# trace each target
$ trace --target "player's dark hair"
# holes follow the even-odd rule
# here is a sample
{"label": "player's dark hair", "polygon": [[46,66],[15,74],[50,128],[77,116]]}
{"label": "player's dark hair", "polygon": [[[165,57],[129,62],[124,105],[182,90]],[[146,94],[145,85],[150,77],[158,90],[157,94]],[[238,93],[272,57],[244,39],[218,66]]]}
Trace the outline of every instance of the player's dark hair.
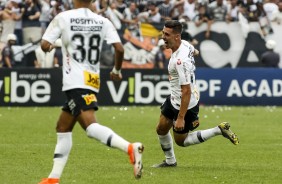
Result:
{"label": "player's dark hair", "polygon": [[174,33],[179,34],[183,33],[182,32],[182,25],[179,21],[175,20],[169,20],[165,21],[165,27],[170,28],[172,29]]}

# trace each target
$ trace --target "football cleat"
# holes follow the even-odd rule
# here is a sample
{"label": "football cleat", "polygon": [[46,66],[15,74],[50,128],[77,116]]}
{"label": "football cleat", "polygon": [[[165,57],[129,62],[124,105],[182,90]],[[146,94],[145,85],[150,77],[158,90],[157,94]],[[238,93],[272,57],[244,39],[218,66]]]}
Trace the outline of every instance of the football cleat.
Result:
{"label": "football cleat", "polygon": [[177,162],[170,164],[168,164],[164,159],[163,162],[159,164],[155,164],[151,167],[157,168],[166,167],[176,167],[177,166]]}
{"label": "football cleat", "polygon": [[59,184],[59,179],[57,178],[43,178],[41,182],[37,184]]}
{"label": "football cleat", "polygon": [[128,154],[130,159],[130,163],[133,164],[134,168],[134,175],[136,179],[140,179],[142,175],[143,164],[142,163],[142,154],[144,150],[144,147],[142,143],[133,143],[128,146]]}
{"label": "football cleat", "polygon": [[239,140],[236,134],[232,132],[230,128],[230,124],[226,122],[223,122],[218,125],[218,126],[221,131],[223,136],[228,139],[235,145],[239,144]]}

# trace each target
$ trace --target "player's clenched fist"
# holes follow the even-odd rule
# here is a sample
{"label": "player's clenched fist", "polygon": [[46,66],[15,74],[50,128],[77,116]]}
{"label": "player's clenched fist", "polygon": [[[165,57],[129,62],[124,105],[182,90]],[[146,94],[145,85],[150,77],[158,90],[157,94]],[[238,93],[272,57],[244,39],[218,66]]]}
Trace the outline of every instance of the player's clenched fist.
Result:
{"label": "player's clenched fist", "polygon": [[117,70],[116,71],[115,66],[112,71],[110,73],[110,79],[116,81],[118,81],[122,79],[122,77],[121,70]]}

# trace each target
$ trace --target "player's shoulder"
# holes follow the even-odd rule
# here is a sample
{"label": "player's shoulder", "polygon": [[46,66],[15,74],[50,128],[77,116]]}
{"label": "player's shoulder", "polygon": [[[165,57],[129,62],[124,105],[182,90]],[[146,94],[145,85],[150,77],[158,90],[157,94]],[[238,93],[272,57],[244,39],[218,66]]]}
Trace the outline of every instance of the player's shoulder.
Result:
{"label": "player's shoulder", "polygon": [[88,8],[79,8],[77,9],[73,9],[64,11],[58,14],[59,16],[68,17],[76,17],[91,18],[95,18],[99,20],[102,19],[102,20],[106,19],[108,19],[104,17],[95,13]]}
{"label": "player's shoulder", "polygon": [[181,40],[181,44],[182,46],[187,48],[188,47],[193,47],[193,45],[189,43],[189,42],[185,40]]}
{"label": "player's shoulder", "polygon": [[89,22],[96,24],[101,24],[104,26],[108,26],[110,23],[110,21],[106,18],[93,12],[89,9],[88,8],[85,8],[81,9],[73,9],[62,12],[55,17],[55,18],[57,21],[67,23],[65,22],[70,22],[74,24],[80,24],[88,21],[91,20],[93,20]]}
{"label": "player's shoulder", "polygon": [[193,51],[194,50],[194,46],[187,41],[186,40],[182,40],[182,42],[180,46],[180,52],[181,54],[185,54],[186,56],[185,52],[186,53],[190,51]]}
{"label": "player's shoulder", "polygon": [[61,12],[56,15],[58,16],[65,16],[70,14],[74,14],[73,13],[75,9],[70,9],[72,10],[66,10]]}
{"label": "player's shoulder", "polygon": [[54,19],[58,20],[65,19],[70,17],[71,14],[72,16],[72,10],[68,10],[61,12],[56,15]]}

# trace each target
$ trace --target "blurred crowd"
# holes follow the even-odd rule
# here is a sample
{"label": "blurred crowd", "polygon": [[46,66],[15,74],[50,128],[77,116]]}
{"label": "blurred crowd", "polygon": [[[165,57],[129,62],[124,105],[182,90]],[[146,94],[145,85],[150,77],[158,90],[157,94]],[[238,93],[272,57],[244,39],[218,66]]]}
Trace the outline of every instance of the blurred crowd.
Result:
{"label": "blurred crowd", "polygon": [[[92,3],[92,11],[110,19],[118,31],[122,39],[140,38],[140,23],[148,22],[149,23],[161,23],[168,19],[180,20],[184,26],[189,22],[194,22],[197,27],[203,24],[207,24],[207,29],[204,36],[208,39],[210,36],[210,29],[212,24],[217,21],[231,22],[238,21],[241,17],[250,22],[255,21],[259,23],[262,28],[263,34],[268,34],[272,32],[270,24],[272,22],[282,23],[282,0],[149,0],[97,0]],[[0,23],[0,47],[1,53],[0,67],[7,67],[28,66],[40,68],[53,67],[61,66],[62,60],[61,49],[55,49],[50,53],[45,53],[37,46],[43,34],[51,20],[60,12],[73,8],[73,4],[72,0],[1,0]],[[162,54],[155,52],[155,63],[156,67],[163,67],[169,56],[163,52]],[[193,44],[197,44],[197,40],[195,40],[188,34],[182,36]],[[131,36],[124,36],[125,30],[129,31]],[[161,48],[163,44],[160,42],[155,45]],[[59,48],[61,44],[59,40],[55,45]],[[156,61],[162,59],[162,64]],[[7,60],[11,60],[9,65]],[[153,50],[152,47],[147,50]],[[12,45],[14,49],[11,49]]]}

